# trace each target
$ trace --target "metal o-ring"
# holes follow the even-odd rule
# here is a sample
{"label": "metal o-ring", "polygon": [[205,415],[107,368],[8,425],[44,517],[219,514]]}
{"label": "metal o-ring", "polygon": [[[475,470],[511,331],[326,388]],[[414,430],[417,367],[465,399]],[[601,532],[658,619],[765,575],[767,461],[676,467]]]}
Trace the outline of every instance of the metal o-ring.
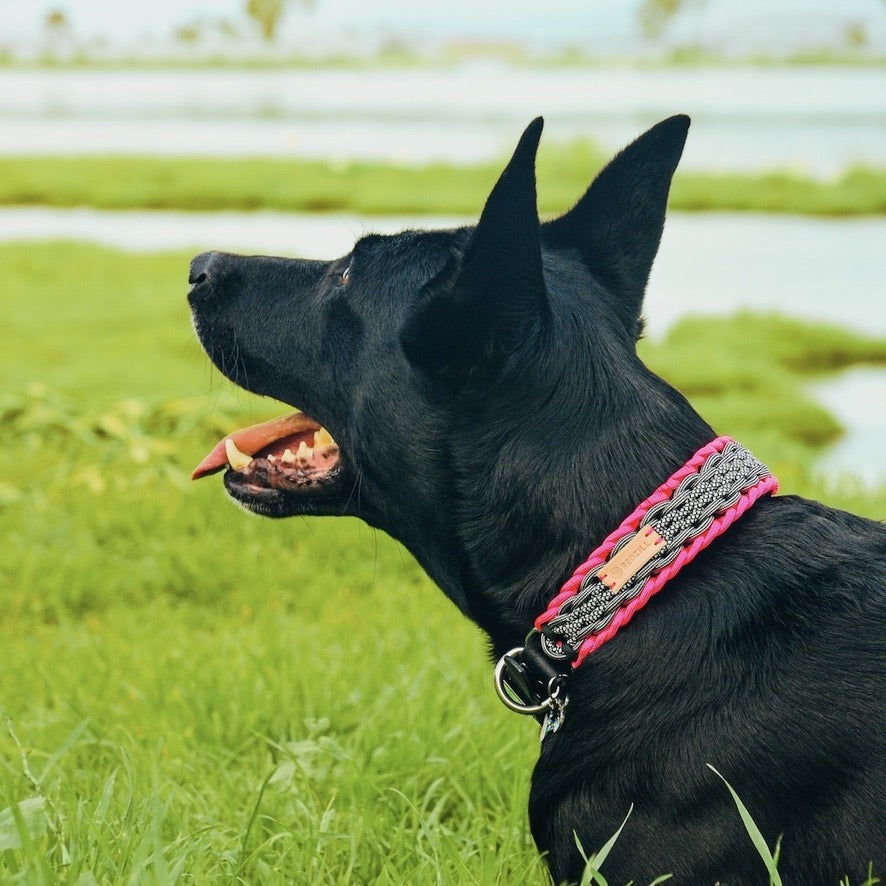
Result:
{"label": "metal o-ring", "polygon": [[506,689],[507,683],[505,674],[506,660],[509,656],[517,656],[523,651],[523,647],[515,647],[503,655],[496,664],[494,672],[494,682],[496,691],[500,699],[505,706],[516,713],[531,715],[542,714],[552,707],[554,701],[552,697],[548,697],[541,703],[534,705],[522,704],[516,701]]}

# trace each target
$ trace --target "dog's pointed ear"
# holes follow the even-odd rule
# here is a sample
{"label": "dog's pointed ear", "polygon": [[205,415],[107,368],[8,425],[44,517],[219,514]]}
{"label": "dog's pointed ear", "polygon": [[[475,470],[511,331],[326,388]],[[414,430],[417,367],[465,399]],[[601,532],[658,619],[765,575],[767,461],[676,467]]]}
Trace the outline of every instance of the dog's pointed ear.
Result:
{"label": "dog's pointed ear", "polygon": [[460,256],[454,256],[440,274],[426,286],[422,300],[401,331],[401,342],[408,357],[430,374],[457,383],[472,377],[494,373],[505,357],[512,352],[546,310],[546,297],[542,265],[534,163],[544,121],[539,117],[526,128],[513,155],[489,195],[479,221]]}
{"label": "dog's pointed ear", "polygon": [[690,121],[686,115],[677,115],[658,123],[623,150],[602,170],[573,209],[543,226],[542,235],[545,246],[578,250],[589,271],[617,296],[621,318],[629,331],[636,336],[639,332],[643,296],[651,268],[660,243],[671,180],[682,153]]}

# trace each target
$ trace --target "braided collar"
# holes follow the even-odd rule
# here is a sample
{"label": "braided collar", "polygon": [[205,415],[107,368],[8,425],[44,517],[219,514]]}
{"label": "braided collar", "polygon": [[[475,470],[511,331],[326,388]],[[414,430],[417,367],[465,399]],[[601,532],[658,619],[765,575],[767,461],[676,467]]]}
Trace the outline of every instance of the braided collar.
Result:
{"label": "braided collar", "polygon": [[735,521],[763,494],[775,494],[779,484],[766,466],[732,438],[723,435],[705,446],[637,507],[576,570],[538,618],[523,647],[508,651],[495,667],[495,687],[505,706],[517,712],[542,717],[542,739],[561,728],[568,700],[568,676],[590,654],[612,638],[675,574]]}

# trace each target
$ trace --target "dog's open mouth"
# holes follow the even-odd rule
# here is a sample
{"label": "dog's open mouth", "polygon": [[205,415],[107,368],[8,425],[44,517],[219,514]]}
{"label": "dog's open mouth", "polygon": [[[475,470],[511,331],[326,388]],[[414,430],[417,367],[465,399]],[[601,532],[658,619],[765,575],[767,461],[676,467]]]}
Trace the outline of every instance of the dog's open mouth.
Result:
{"label": "dog's open mouth", "polygon": [[193,471],[192,478],[198,479],[226,468],[225,485],[234,498],[256,510],[263,510],[260,503],[280,493],[314,495],[333,490],[342,468],[339,447],[326,429],[308,415],[296,412],[234,432],[221,440]]}

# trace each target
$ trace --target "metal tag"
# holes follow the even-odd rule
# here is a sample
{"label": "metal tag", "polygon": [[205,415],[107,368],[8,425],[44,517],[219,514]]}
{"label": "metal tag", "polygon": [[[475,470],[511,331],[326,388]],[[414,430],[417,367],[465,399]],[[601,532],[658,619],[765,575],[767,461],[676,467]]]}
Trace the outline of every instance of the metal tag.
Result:
{"label": "metal tag", "polygon": [[558,699],[554,702],[545,715],[541,727],[539,741],[543,742],[548,735],[555,733],[560,729],[565,718],[565,709],[568,698],[562,702]]}

